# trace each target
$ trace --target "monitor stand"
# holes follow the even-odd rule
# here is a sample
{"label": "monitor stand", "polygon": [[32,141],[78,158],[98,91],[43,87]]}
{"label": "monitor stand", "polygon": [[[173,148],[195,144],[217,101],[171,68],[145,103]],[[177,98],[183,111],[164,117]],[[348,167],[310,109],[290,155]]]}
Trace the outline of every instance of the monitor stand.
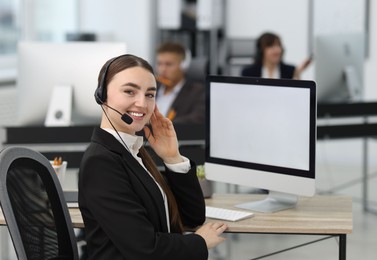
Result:
{"label": "monitor stand", "polygon": [[278,192],[270,191],[268,197],[263,200],[243,203],[234,206],[236,206],[236,207],[248,210],[262,212],[266,213],[270,213],[287,209],[295,207],[298,201],[298,197],[299,196],[290,194]]}
{"label": "monitor stand", "polygon": [[362,86],[361,82],[360,77],[359,77],[355,67],[351,65],[345,67],[343,71],[347,88],[351,101],[361,101],[362,99]]}
{"label": "monitor stand", "polygon": [[45,121],[45,126],[49,127],[58,126],[71,126],[72,104],[72,100],[73,90],[72,86],[68,85],[62,85],[60,86],[54,86],[50,100],[48,109]]}

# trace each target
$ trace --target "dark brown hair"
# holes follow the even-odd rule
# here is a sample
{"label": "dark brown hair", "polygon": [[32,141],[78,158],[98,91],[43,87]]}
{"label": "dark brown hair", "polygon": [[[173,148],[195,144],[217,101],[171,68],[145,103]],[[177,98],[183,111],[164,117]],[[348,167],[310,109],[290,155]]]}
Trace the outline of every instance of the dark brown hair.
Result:
{"label": "dark brown hair", "polygon": [[[139,154],[145,166],[151,174],[155,180],[161,187],[167,196],[170,222],[171,232],[175,232],[182,233],[184,229],[180,216],[176,200],[169,186],[158,169],[155,163],[143,146],[139,152]],[[105,82],[106,90],[109,83],[114,76],[118,73],[126,69],[134,67],[141,67],[145,69],[154,74],[152,66],[148,62],[141,58],[136,56],[127,54],[128,55],[123,55],[111,60],[107,61],[102,68],[98,77],[99,85],[102,79],[104,73],[107,67],[106,80]]]}
{"label": "dark brown hair", "polygon": [[274,33],[266,32],[267,33],[263,33],[258,39],[256,44],[257,50],[255,61],[255,63],[260,64],[264,63],[263,62],[264,54],[264,50],[268,47],[270,47],[276,44],[277,43],[283,50],[283,48],[280,37]]}
{"label": "dark brown hair", "polygon": [[156,181],[161,187],[164,191],[167,197],[169,209],[170,226],[171,232],[176,233],[183,233],[184,229],[180,216],[177,203],[173,194],[169,186],[158,169],[155,163],[148,153],[144,147],[139,150],[139,154],[144,164],[148,170],[155,179]]}
{"label": "dark brown hair", "polygon": [[151,73],[154,74],[154,72],[152,66],[145,60],[137,56],[129,54],[125,54],[111,59],[106,62],[102,67],[98,76],[98,85],[100,85],[102,79],[105,75],[105,71],[107,68],[106,75],[105,85],[107,89],[107,87],[109,83],[115,75],[116,74],[126,69],[134,67],[141,67],[147,70]]}
{"label": "dark brown hair", "polygon": [[179,43],[173,42],[165,42],[160,45],[157,50],[157,54],[166,53],[174,53],[179,55],[180,57],[181,55],[182,60],[185,60],[186,56],[186,51],[184,46]]}

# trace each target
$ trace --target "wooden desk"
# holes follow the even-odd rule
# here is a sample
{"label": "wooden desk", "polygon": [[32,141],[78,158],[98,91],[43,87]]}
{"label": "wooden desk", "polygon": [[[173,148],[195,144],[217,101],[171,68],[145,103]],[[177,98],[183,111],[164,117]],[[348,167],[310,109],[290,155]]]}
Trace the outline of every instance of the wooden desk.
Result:
{"label": "wooden desk", "polygon": [[[300,198],[296,208],[281,211],[273,213],[261,213],[255,212],[255,217],[235,222],[226,222],[230,228],[225,232],[234,233],[258,233],[281,234],[304,235],[330,235],[339,237],[339,259],[346,260],[346,242],[347,234],[352,233],[353,224],[352,215],[352,198],[343,196],[315,196],[310,198]],[[206,199],[206,205],[232,209],[238,209],[234,205],[244,202],[263,199],[266,195],[232,194],[216,194],[210,199]]]}
{"label": "wooden desk", "polygon": [[84,225],[80,210],[78,209],[80,208],[69,208],[69,212],[71,217],[72,223],[74,228],[84,228]]}
{"label": "wooden desk", "polygon": [[[255,217],[236,222],[227,222],[229,226],[228,232],[241,233],[284,233],[337,234],[348,234],[352,233],[352,201],[351,197],[339,196],[316,196],[309,198],[300,198],[296,208],[281,211],[273,213],[261,213],[255,212]],[[211,199],[206,199],[206,205],[232,209],[237,209],[234,205],[245,202],[258,200],[264,198],[266,195],[232,194],[215,194]]]}
{"label": "wooden desk", "polygon": [[[296,208],[273,213],[258,213],[252,218],[236,222],[226,222],[230,226],[226,232],[231,233],[260,233],[283,234],[296,234],[326,235],[339,236],[339,259],[346,259],[346,235],[352,233],[353,224],[352,223],[352,201],[351,197],[339,196],[315,196],[310,198],[300,198]],[[206,205],[232,209],[236,209],[234,205],[244,202],[263,199],[266,195],[234,194],[214,194],[212,198],[206,200]],[[71,208],[69,209],[74,228],[84,228],[81,214],[78,208]],[[5,225],[4,215],[0,214],[0,225]],[[214,221],[211,218],[206,221]]]}

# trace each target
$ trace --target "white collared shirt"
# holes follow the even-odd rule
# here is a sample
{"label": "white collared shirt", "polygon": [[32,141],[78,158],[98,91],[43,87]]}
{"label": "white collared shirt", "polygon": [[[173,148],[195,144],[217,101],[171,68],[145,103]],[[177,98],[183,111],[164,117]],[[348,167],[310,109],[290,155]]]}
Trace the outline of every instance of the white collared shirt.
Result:
{"label": "white collared shirt", "polygon": [[278,66],[280,65],[276,66],[274,72],[273,70],[273,74],[272,77],[269,76],[268,71],[263,65],[262,68],[262,78],[268,78],[279,79],[281,77],[280,72],[280,66]]}
{"label": "white collared shirt", "polygon": [[[167,222],[168,232],[170,232],[170,221],[168,205],[167,197],[161,186],[159,185],[151,174],[147,169],[143,163],[142,159],[138,156],[139,150],[143,144],[143,137],[131,135],[123,132],[119,132],[120,138],[117,133],[117,132],[112,129],[106,128],[102,129],[106,131],[111,134],[123,145],[148,173],[155,182],[160,190],[163,198]],[[187,173],[191,168],[190,162],[187,157],[182,156],[183,162],[175,164],[169,164],[165,163],[168,169],[174,172],[179,173]]]}
{"label": "white collared shirt", "polygon": [[161,85],[158,90],[156,101],[159,110],[164,116],[168,116],[168,114],[172,105],[178,94],[182,88],[185,82],[184,78],[183,80],[178,83],[173,89],[172,91],[166,94],[163,92],[165,92],[166,86],[165,85]]}

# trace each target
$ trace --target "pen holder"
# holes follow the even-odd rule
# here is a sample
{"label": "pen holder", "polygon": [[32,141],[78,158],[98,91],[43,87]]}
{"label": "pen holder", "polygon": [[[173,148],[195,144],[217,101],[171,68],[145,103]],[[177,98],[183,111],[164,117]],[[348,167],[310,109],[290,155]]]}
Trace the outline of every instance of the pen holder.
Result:
{"label": "pen holder", "polygon": [[212,182],[206,179],[205,177],[205,173],[204,166],[202,165],[198,165],[197,168],[197,175],[204,197],[205,198],[209,198],[212,196],[213,192]]}
{"label": "pen holder", "polygon": [[199,183],[203,192],[204,199],[205,198],[210,198],[212,196],[213,192],[212,182],[204,178],[202,179],[199,178]]}
{"label": "pen holder", "polygon": [[50,161],[51,164],[56,173],[62,187],[63,185],[66,173],[67,165],[67,161],[63,161],[61,165],[54,165],[54,161]]}

